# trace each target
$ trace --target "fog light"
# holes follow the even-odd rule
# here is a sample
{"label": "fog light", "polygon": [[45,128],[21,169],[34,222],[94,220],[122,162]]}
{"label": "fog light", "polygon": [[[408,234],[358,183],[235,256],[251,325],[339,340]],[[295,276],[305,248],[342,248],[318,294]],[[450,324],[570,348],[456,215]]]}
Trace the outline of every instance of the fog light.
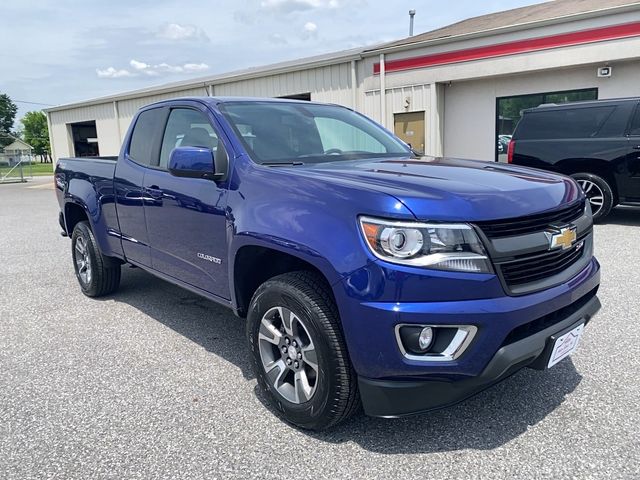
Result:
{"label": "fog light", "polygon": [[405,350],[413,354],[421,355],[427,353],[435,343],[436,333],[436,329],[429,326],[412,326],[406,325],[399,328],[398,332],[400,337],[399,339],[401,344]]}
{"label": "fog light", "polygon": [[418,341],[418,344],[421,350],[426,351],[432,343],[433,339],[433,331],[431,327],[426,327],[421,330]]}

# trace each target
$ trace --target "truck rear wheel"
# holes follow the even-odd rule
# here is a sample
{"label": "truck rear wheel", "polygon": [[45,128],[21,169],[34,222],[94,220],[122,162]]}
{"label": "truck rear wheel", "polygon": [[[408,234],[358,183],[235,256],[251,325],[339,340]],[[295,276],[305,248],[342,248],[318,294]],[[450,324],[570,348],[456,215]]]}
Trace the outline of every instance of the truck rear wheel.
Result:
{"label": "truck rear wheel", "polygon": [[119,261],[102,255],[98,247],[93,233],[87,221],[83,221],[76,224],[72,236],[72,255],[75,273],[83,293],[90,297],[98,297],[114,292],[119,286],[121,275],[121,267]]}
{"label": "truck rear wheel", "polygon": [[300,271],[280,275],[269,280],[259,287],[251,300],[247,322],[247,334],[253,357],[259,385],[267,394],[277,409],[288,422],[305,429],[320,430],[330,427],[344,420],[353,414],[359,405],[356,375],[351,365],[342,333],[336,306],[323,279],[311,272]]}
{"label": "truck rear wheel", "polygon": [[583,172],[570,175],[575,179],[586,195],[591,207],[594,221],[596,222],[608,215],[615,203],[614,195],[611,187],[605,179],[597,175],[590,173]]}

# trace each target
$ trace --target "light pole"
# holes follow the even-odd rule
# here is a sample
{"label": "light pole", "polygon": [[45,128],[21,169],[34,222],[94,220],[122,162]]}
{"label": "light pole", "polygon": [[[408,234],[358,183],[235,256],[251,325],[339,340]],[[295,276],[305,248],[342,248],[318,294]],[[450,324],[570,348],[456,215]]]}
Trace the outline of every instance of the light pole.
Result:
{"label": "light pole", "polygon": [[413,10],[409,10],[410,21],[409,30],[409,36],[413,36],[414,26],[414,18],[416,11],[412,9]]}

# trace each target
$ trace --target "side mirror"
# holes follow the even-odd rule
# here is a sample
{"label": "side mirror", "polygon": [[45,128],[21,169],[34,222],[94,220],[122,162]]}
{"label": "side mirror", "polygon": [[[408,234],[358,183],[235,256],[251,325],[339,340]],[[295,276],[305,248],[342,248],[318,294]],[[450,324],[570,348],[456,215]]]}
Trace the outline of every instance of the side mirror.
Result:
{"label": "side mirror", "polygon": [[213,151],[209,148],[185,146],[183,147],[177,147],[173,149],[170,155],[168,171],[175,177],[201,178],[216,180],[223,177],[224,173],[215,171],[215,164]]}

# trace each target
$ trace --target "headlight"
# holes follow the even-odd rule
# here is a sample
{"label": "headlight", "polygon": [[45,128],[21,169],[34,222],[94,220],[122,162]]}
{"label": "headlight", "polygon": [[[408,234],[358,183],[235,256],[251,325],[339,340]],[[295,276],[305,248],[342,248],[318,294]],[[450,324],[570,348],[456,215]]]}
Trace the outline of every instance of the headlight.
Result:
{"label": "headlight", "polygon": [[360,217],[360,225],[367,244],[375,256],[386,261],[404,265],[442,270],[487,273],[492,273],[491,264],[484,248],[472,227],[466,224],[447,224],[408,222],[399,222],[368,217]]}

